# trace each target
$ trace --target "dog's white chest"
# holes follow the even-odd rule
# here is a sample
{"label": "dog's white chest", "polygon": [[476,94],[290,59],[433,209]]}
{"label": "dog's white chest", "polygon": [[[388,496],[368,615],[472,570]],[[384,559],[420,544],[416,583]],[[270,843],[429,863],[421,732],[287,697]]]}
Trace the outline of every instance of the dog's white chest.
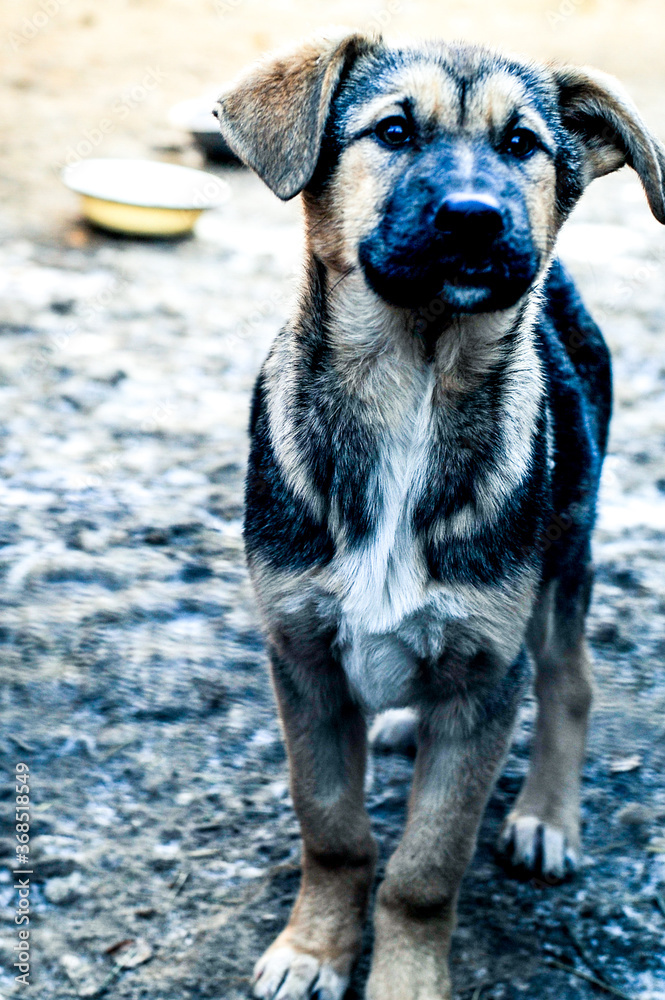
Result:
{"label": "dog's white chest", "polygon": [[375,505],[378,515],[374,529],[361,546],[348,546],[342,535],[335,571],[342,588],[343,615],[370,632],[384,633],[391,630],[418,605],[426,579],[423,556],[417,545],[412,526],[414,508],[422,492],[428,467],[431,442],[433,376],[429,371],[412,387],[410,404],[396,424],[382,432],[380,453],[368,490],[368,502]]}
{"label": "dog's white chest", "polygon": [[423,552],[413,531],[413,510],[424,488],[431,444],[433,375],[429,371],[412,388],[413,397],[401,420],[385,434],[369,495],[374,498],[380,511],[377,525],[362,546],[351,547],[341,544],[331,567],[341,607],[339,642],[344,668],[352,687],[368,708],[375,710],[407,702],[416,661],[416,646],[421,646],[426,637],[419,635],[415,642],[413,618],[432,601],[431,588]]}

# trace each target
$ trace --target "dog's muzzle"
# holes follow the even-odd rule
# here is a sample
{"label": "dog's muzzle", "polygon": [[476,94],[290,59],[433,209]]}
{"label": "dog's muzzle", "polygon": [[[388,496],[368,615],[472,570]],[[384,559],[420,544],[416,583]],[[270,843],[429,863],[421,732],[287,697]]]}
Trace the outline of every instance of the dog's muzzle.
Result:
{"label": "dog's muzzle", "polygon": [[487,172],[473,183],[461,185],[440,170],[433,178],[429,166],[427,174],[413,168],[404,174],[388,199],[377,227],[359,246],[359,259],[368,283],[384,300],[401,307],[420,309],[439,299],[449,312],[485,312],[508,308],[523,296],[535,278],[539,267],[539,256],[533,245],[525,202],[515,183]]}

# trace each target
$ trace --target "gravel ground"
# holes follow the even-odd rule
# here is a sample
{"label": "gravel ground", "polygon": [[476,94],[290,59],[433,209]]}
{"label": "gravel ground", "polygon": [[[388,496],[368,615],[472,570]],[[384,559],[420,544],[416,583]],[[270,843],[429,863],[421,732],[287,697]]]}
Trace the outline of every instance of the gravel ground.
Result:
{"label": "gravel ground", "polygon": [[[9,240],[0,252],[3,297],[0,389],[5,417],[0,465],[3,715],[1,750],[8,769],[21,759],[31,767],[34,802],[34,990],[41,1000],[92,995],[106,983],[109,997],[154,999],[244,997],[252,963],[285,920],[298,881],[298,835],[256,616],[243,562],[240,515],[248,394],[258,365],[286,311],[299,256],[299,209],[277,203],[251,175],[229,170],[233,196],[227,207],[205,218],[196,239],[169,244],[112,239],[81,230],[76,249],[50,241]],[[596,185],[562,239],[562,249],[603,321],[614,350],[618,403],[597,540],[598,584],[590,624],[599,688],[585,775],[586,858],[579,878],[560,888],[518,883],[503,876],[493,857],[494,836],[526,769],[533,705],[526,703],[512,756],[490,804],[478,852],[464,886],[452,964],[459,998],[469,998],[481,983],[486,998],[597,996],[596,987],[546,964],[553,959],[609,981],[633,998],[665,999],[665,576],[665,368],[662,357],[664,243],[660,229],[651,221],[634,177],[622,174]],[[398,757],[377,758],[368,801],[386,860],[403,821],[411,763]],[[12,997],[13,892],[7,871],[0,886],[7,909],[0,945],[5,965],[0,992]],[[13,829],[6,825],[0,847],[10,856]],[[366,955],[350,996],[358,997],[366,967]]]}
{"label": "gravel ground", "polygon": [[[105,237],[74,224],[63,230],[6,225],[0,253],[0,397],[4,415],[0,461],[0,626],[2,693],[0,748],[5,774],[23,760],[31,770],[34,952],[30,995],[45,1000],[104,995],[114,1000],[245,998],[252,964],[283,924],[298,885],[299,844],[261,638],[243,560],[240,518],[249,390],[271,339],[288,312],[300,251],[298,206],[280,204],[246,172],[220,169],[233,189],[228,206],[202,219],[196,238],[170,244]],[[459,1000],[514,998],[589,1000],[604,995],[596,986],[555,966],[558,962],[611,984],[633,1000],[665,1000],[665,351],[665,234],[649,215],[635,176],[624,172],[595,184],[562,237],[561,248],[614,350],[617,406],[596,543],[598,581],[589,622],[599,688],[585,773],[585,859],[577,879],[558,888],[505,877],[492,854],[495,835],[526,770],[533,715],[531,699],[524,706],[512,754],[488,809],[476,856],[463,887],[452,968]],[[384,864],[403,823],[412,763],[390,756],[375,759],[368,798]],[[0,871],[0,1000],[22,993],[13,980],[16,898],[9,870]],[[0,830],[0,856],[10,861],[15,846],[9,809]],[[370,944],[369,939],[349,996],[361,997]],[[11,808],[14,784],[6,778],[1,792]]]}

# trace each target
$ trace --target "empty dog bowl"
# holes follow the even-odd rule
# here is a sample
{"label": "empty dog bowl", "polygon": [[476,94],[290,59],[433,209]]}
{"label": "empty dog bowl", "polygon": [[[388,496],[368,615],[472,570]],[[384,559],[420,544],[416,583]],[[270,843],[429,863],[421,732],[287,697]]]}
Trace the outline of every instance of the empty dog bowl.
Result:
{"label": "empty dog bowl", "polygon": [[220,205],[229,195],[228,184],[215,176],[202,171],[157,161],[125,159],[89,159],[70,165],[63,170],[63,181],[71,189],[80,194],[82,211],[85,217],[96,225],[109,230],[128,234],[150,236],[174,236],[189,232],[203,211]]}
{"label": "empty dog bowl", "polygon": [[209,91],[197,98],[182,101],[172,107],[169,113],[169,121],[172,126],[183,129],[189,132],[198,146],[209,159],[221,162],[239,162],[235,155],[222,137],[217,119],[211,113],[222,88],[221,84],[217,89]]}

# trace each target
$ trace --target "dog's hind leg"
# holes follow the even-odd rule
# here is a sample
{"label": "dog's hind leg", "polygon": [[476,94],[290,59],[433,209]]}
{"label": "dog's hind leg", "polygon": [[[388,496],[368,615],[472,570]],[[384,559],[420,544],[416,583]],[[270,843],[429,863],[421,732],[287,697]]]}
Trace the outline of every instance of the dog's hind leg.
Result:
{"label": "dog's hind leg", "polygon": [[376,850],[364,804],[364,779],[366,755],[366,728],[364,718],[348,695],[345,679],[329,654],[325,641],[294,642],[281,637],[281,651],[272,650],[272,671],[289,757],[292,797],[301,827],[303,842],[301,887],[287,926],[257,964],[254,977],[254,996],[263,1000],[303,1000],[315,996],[331,1000],[342,1000],[361,944],[362,930],[375,866]]}
{"label": "dog's hind leg", "polygon": [[530,771],[524,787],[506,821],[500,839],[500,849],[512,867],[532,872],[547,879],[560,880],[576,867],[580,846],[580,779],[585,750],[588,717],[592,700],[592,676],[590,656],[584,634],[585,620],[591,593],[592,570],[584,567],[579,580],[554,580],[541,594],[530,627],[529,644],[536,663],[536,691],[538,703],[538,717]]}

